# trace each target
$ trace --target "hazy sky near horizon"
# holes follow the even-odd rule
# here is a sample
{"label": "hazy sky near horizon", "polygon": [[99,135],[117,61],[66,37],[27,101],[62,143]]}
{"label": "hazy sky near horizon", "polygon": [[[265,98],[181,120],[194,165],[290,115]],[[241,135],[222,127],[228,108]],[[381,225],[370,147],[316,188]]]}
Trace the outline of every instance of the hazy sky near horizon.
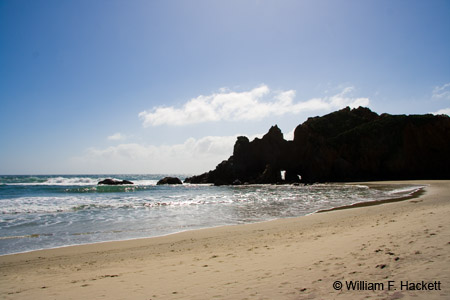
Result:
{"label": "hazy sky near horizon", "polygon": [[197,174],[209,170],[231,155],[237,135],[260,136],[276,123],[288,138],[292,138],[292,130],[309,117],[323,115],[346,106],[366,106],[379,113],[403,114],[450,113],[450,1],[378,0],[331,0],[289,1],[285,0],[169,1],[78,0],[74,1],[44,0],[0,0],[0,174],[169,173]]}

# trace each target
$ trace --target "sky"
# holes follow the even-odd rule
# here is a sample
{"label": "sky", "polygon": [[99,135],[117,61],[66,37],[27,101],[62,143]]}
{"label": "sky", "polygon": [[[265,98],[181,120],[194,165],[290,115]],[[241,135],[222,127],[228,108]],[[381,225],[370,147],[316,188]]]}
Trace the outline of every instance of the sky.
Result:
{"label": "sky", "polygon": [[231,155],[237,136],[260,137],[277,123],[287,139],[293,139],[293,130],[309,117],[320,116],[345,107],[366,106],[378,113],[403,114],[450,114],[450,1],[380,0],[216,0],[173,0],[169,1],[81,0],[0,0],[0,174],[71,174],[146,173],[199,174],[212,169]]}

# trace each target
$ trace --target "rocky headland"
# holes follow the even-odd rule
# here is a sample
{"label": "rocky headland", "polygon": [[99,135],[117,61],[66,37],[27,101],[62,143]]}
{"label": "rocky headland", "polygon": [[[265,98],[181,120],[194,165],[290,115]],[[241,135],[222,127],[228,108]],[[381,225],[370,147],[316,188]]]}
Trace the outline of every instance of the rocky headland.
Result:
{"label": "rocky headland", "polygon": [[347,181],[432,179],[450,179],[450,117],[445,115],[402,115],[378,114],[367,108],[350,109],[348,107],[324,116],[311,118],[295,128],[293,141],[286,141],[280,129],[275,124],[261,139],[257,138],[252,141],[243,136],[238,137],[234,146],[233,155],[218,165],[215,169],[200,175],[186,178],[186,183],[212,183],[216,185],[282,183],[342,182]]}

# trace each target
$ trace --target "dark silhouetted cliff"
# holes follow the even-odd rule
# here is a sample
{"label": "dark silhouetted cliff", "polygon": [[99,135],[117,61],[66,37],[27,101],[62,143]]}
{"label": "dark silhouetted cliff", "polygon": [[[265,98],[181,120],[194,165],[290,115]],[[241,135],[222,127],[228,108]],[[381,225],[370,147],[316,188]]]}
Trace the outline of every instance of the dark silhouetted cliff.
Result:
{"label": "dark silhouetted cliff", "polygon": [[[219,164],[216,169],[198,176],[187,178],[185,182],[196,183],[233,184],[256,183],[327,182],[371,180],[428,179],[450,179],[450,117],[442,115],[393,115],[385,114],[379,115],[366,108],[361,107],[353,110],[348,108],[320,117],[310,118],[295,129],[293,142],[284,140],[282,132],[275,124],[262,139],[256,139],[250,142],[247,137],[238,137],[234,147],[233,156]],[[282,180],[280,171],[286,171],[284,180]]]}

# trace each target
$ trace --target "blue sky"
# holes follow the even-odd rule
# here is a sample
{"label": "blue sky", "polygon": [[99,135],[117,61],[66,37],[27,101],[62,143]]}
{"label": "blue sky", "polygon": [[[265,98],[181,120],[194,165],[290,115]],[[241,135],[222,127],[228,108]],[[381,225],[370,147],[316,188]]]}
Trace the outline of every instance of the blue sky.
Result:
{"label": "blue sky", "polygon": [[260,136],[276,123],[289,139],[295,127],[311,116],[322,115],[346,106],[364,105],[379,113],[405,114],[450,113],[450,1],[385,1],[381,0],[309,1],[199,1],[118,1],[0,0],[0,174],[145,173],[199,173],[214,168],[220,161],[229,157],[237,135]]}

